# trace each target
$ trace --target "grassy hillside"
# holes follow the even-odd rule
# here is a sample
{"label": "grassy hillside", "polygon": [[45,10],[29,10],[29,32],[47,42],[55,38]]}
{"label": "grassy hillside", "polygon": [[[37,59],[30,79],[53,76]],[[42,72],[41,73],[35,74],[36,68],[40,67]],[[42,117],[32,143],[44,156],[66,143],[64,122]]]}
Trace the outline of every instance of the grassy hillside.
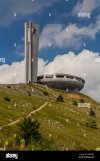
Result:
{"label": "grassy hillside", "polygon": [[[15,150],[20,150],[20,146],[16,142],[16,137],[19,133],[19,129],[16,123],[10,126],[10,123],[19,119],[25,118],[31,112],[35,111],[40,108],[43,104],[47,102],[46,106],[39,111],[35,113],[31,114],[31,118],[38,121],[40,124],[40,128],[39,130],[41,134],[44,141],[42,145],[33,141],[28,145],[24,147],[24,150],[81,150],[94,150],[98,147],[100,147],[100,104],[87,96],[79,93],[67,93],[62,91],[56,90],[51,89],[37,85],[29,85],[21,84],[19,85],[0,85],[0,148],[7,147],[4,149]],[[87,126],[87,123],[91,122],[92,119],[97,125],[97,129]],[[58,102],[57,99],[59,95],[62,95],[64,102]],[[92,108],[95,113],[95,116],[90,116],[89,113],[91,108]],[[79,103],[84,104],[86,106],[88,102],[89,107],[79,107]]]}

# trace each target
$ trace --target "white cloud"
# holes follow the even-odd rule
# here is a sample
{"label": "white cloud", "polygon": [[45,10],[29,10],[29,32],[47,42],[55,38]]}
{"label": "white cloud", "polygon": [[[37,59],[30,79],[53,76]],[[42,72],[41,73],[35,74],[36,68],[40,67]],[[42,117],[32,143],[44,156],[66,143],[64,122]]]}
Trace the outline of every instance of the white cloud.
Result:
{"label": "white cloud", "polygon": [[[100,67],[100,57],[99,55],[100,53],[96,53],[88,50],[84,50],[77,55],[73,52],[68,52],[67,54],[61,55],[56,56],[55,59],[51,62],[47,64],[47,61],[42,60],[44,59],[39,59],[39,62],[38,75],[40,75],[44,73],[60,73],[58,72],[73,74],[81,77],[85,79],[86,83],[85,82],[85,86],[82,92],[99,101],[100,103],[100,73],[99,75]],[[24,70],[25,64],[24,66],[24,61],[20,62],[16,62],[11,65],[4,65],[0,66],[0,83],[14,83],[25,82],[25,68]],[[86,77],[83,76],[86,74]]]}
{"label": "white cloud", "polygon": [[54,3],[58,0],[52,0],[48,1],[44,0],[37,0],[33,2],[30,0],[0,0],[0,25],[8,25],[13,21],[17,19],[19,19],[23,17],[24,16],[26,16],[37,13],[38,14],[40,14],[43,10],[44,12],[44,9],[49,7],[53,5],[53,3]]}
{"label": "white cloud", "polygon": [[45,69],[48,62],[49,61],[45,61],[41,58],[39,58],[38,61],[38,75],[40,75],[44,74]]}
{"label": "white cloud", "polygon": [[[61,48],[65,47],[65,48],[69,47],[73,47],[78,48],[81,46],[84,46],[83,38],[89,38],[93,40],[95,39],[97,33],[98,34],[100,31],[100,15],[98,15],[98,16],[95,23],[92,23],[88,26],[79,27],[77,24],[74,24],[70,23],[66,26],[62,24],[49,24],[44,27],[40,35],[39,42],[39,48],[40,50],[43,49],[50,47],[56,47]],[[22,43],[17,45],[15,51],[16,54],[23,55],[23,42]],[[22,42],[23,40],[24,42],[24,38],[22,38]]]}
{"label": "white cloud", "polygon": [[81,0],[83,1],[78,1],[78,2],[75,7],[74,9],[74,13],[81,12],[90,12],[90,13],[94,11],[96,8],[100,7],[100,1],[98,0]]}
{"label": "white cloud", "polygon": [[80,27],[76,24],[70,24],[67,26],[60,24],[49,24],[45,26],[40,36],[40,49],[45,48],[46,48],[49,46],[49,42],[52,46],[60,47],[58,48],[65,47],[77,47],[77,48],[81,46],[82,44],[82,40],[85,36],[85,38],[88,37],[92,39],[94,39],[96,35],[100,30],[100,21],[98,17],[95,23],[91,24],[88,26]]}
{"label": "white cloud", "polygon": [[[100,69],[100,58],[99,53],[93,53],[92,51],[84,50],[82,52],[77,55],[76,55],[72,52],[67,53],[69,54],[60,55],[56,56],[54,60],[55,61],[53,61],[47,65],[44,72],[47,73],[59,73],[57,72],[63,73],[67,73],[76,75],[81,77],[85,79],[86,83],[85,84],[85,88],[84,86],[83,93],[84,93],[97,100],[100,101],[100,77],[99,73]],[[87,76],[85,77],[84,78],[84,73]]]}
{"label": "white cloud", "polygon": [[25,82],[25,65],[24,61],[20,62],[15,62],[10,65],[4,65],[0,66],[0,84],[13,84],[14,82],[14,84],[22,82]]}
{"label": "white cloud", "polygon": [[[0,84],[14,84],[21,83],[25,83],[25,61],[20,61],[22,62],[14,62],[10,65],[4,64],[5,65],[0,65]],[[38,70],[39,68],[38,73],[38,75],[40,75],[44,73],[45,68],[48,61],[45,61],[41,58],[39,58],[38,63]]]}

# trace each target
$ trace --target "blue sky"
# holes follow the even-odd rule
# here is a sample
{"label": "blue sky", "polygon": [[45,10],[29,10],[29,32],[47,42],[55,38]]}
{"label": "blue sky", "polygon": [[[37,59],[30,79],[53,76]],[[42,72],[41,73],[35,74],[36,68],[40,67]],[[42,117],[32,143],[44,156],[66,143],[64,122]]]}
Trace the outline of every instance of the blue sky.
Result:
{"label": "blue sky", "polygon": [[[92,32],[88,35],[84,33],[86,31],[81,31],[82,28],[87,28],[85,29],[89,30],[93,24],[91,31],[96,27],[97,18],[98,20],[100,17],[100,4],[99,0],[65,0],[32,0],[0,0],[0,53],[0,57],[5,57],[6,59],[6,64],[10,64],[13,62],[18,61],[22,61],[24,58],[24,22],[27,21],[32,20],[32,22],[37,23],[40,25],[40,35],[41,39],[40,44],[41,46],[41,41],[45,41],[42,32],[48,24],[48,28],[52,23],[51,29],[52,28],[54,24],[56,29],[56,25],[62,25],[61,30],[58,29],[57,33],[58,32],[63,32],[63,30],[69,26],[68,30],[70,31],[67,32],[70,32],[75,29],[74,26],[72,30],[72,25],[75,25],[76,25],[76,33],[78,29],[79,30],[79,34],[78,32],[76,36],[75,33],[70,34],[69,36],[71,40],[68,42],[68,38],[66,38],[57,44],[56,42],[57,40],[54,42],[53,38],[48,38],[48,46],[47,44],[42,46],[39,51],[39,57],[49,61],[53,60],[56,55],[59,54],[63,54],[68,52],[69,51],[73,51],[77,54],[85,48],[86,49],[91,50],[95,52],[100,52],[100,26],[96,30],[93,36],[92,37]],[[83,17],[79,17],[77,13],[82,12],[90,13],[90,18],[86,17],[88,16]],[[60,43],[64,43],[64,45],[60,45]],[[57,31],[51,31],[55,33]],[[50,31],[48,34],[51,35]],[[60,39],[60,35],[58,38]],[[51,41],[53,41],[53,45],[52,43]],[[83,34],[80,33],[83,32]],[[67,33],[66,36],[67,37]]]}

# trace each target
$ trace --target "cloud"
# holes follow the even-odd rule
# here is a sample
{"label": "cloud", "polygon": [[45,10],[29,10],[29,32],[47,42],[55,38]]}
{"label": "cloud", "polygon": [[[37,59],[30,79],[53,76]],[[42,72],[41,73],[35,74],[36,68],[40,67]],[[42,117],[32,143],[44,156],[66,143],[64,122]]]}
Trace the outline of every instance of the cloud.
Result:
{"label": "cloud", "polygon": [[[6,64],[0,65],[0,84],[14,84],[21,83],[25,83],[25,61],[20,61],[22,62],[14,62],[10,65]],[[43,74],[44,71],[47,63],[49,61],[45,61],[41,58],[39,58],[38,63],[38,70],[39,68],[38,72],[38,76],[39,75]]]}
{"label": "cloud", "polygon": [[[40,34],[39,43],[39,50],[45,49],[49,47],[49,44],[52,47],[56,47],[61,48],[66,47],[64,48],[71,47],[76,48],[76,49],[84,45],[83,40],[85,38],[91,38],[89,39],[94,40],[96,36],[96,34],[100,32],[100,15],[98,15],[96,19],[96,22],[92,23],[88,26],[86,26],[80,27],[76,24],[69,23],[66,27],[64,24],[48,24],[45,26]],[[17,45],[16,48],[15,53],[19,55],[23,55],[23,42],[22,43]],[[22,42],[23,40],[24,42],[24,38],[22,38]]]}
{"label": "cloud", "polygon": [[73,74],[81,77],[85,79],[86,83],[85,82],[85,86],[82,92],[99,101],[100,101],[100,75],[98,74],[100,69],[100,58],[99,53],[95,53],[91,51],[87,50],[83,50],[82,52],[77,55],[74,54],[76,53],[70,52],[68,54],[60,55],[56,56],[55,59],[46,66],[44,73],[64,73]]}
{"label": "cloud", "polygon": [[[80,27],[76,24],[69,23],[66,27],[64,24],[48,24],[45,26],[40,34],[39,43],[39,50],[47,48],[51,45],[51,47],[56,47],[60,48],[65,47],[73,47],[78,48],[82,46],[83,46],[83,38],[91,38],[89,39],[94,40],[96,36],[96,34],[100,32],[100,16],[99,14],[96,18],[96,22],[92,23],[88,26],[86,26]],[[17,45],[16,48],[15,53],[19,55],[23,55],[23,42],[22,43]],[[22,42],[23,40],[24,42],[24,38],[22,38]]]}
{"label": "cloud", "polygon": [[14,84],[22,82],[25,82],[25,65],[24,61],[20,62],[15,62],[10,65],[6,65],[6,64],[0,66],[0,84]]}
{"label": "cloud", "polygon": [[[27,16],[33,14],[40,14],[43,10],[44,12],[44,9],[49,7],[53,5],[53,3],[54,3],[58,0],[52,0],[48,1],[44,0],[37,0],[33,2],[30,0],[0,0],[0,25],[6,25],[6,26],[8,25],[15,20],[18,19],[22,18],[23,16]],[[15,19],[14,13],[16,13],[16,17]]]}
{"label": "cloud", "polygon": [[[73,74],[81,77],[85,79],[86,83],[85,84],[84,90],[83,88],[82,92],[99,101],[100,103],[100,73],[99,75],[100,67],[100,57],[99,55],[100,53],[96,53],[88,50],[82,50],[77,56],[76,53],[72,52],[71,51],[63,55],[57,55],[52,62],[43,61],[45,60],[39,58],[38,65],[38,75],[40,75],[46,73],[64,73]],[[25,82],[25,66],[24,61],[20,62],[15,62],[11,64],[13,65],[4,65],[0,66],[0,83],[6,84],[7,83],[14,83]]]}
{"label": "cloud", "polygon": [[94,11],[96,8],[100,7],[100,1],[98,0],[81,0],[83,1],[78,1],[78,2],[74,8],[73,12],[75,13],[82,12],[90,12],[90,13]]}
{"label": "cloud", "polygon": [[38,75],[40,75],[44,74],[45,68],[46,70],[46,66],[48,62],[49,61],[45,61],[41,58],[39,58],[38,61]]}
{"label": "cloud", "polygon": [[95,39],[96,34],[100,31],[100,21],[99,17],[97,17],[96,22],[91,24],[88,26],[79,27],[77,24],[70,24],[67,26],[66,26],[62,24],[49,24],[45,26],[40,36],[40,44],[39,48],[41,49],[46,48],[48,48],[49,44],[53,45],[52,46],[61,48],[64,47],[75,47],[79,48],[82,45],[83,41],[82,43],[83,38],[88,38],[86,37],[93,39]]}

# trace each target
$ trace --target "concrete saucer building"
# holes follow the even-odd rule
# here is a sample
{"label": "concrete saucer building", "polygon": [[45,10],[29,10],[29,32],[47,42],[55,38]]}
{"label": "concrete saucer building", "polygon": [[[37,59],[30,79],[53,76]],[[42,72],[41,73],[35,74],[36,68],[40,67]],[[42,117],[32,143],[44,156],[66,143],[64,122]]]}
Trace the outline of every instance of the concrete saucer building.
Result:
{"label": "concrete saucer building", "polygon": [[25,56],[26,76],[26,83],[37,83],[39,84],[48,86],[48,87],[57,89],[69,91],[74,92],[78,92],[84,87],[85,81],[85,80],[77,76],[73,75],[60,73],[52,74],[46,74],[39,76],[37,76],[38,57],[39,39],[39,25],[35,24],[31,23],[33,22],[27,22],[29,23],[25,23]]}
{"label": "concrete saucer building", "polygon": [[61,89],[62,90],[66,90],[67,92],[71,92],[71,91],[75,92],[79,92],[84,86],[85,80],[79,77],[73,75],[58,73],[56,74],[48,74],[42,75],[37,77],[37,82],[41,84],[46,85],[51,88]]}

